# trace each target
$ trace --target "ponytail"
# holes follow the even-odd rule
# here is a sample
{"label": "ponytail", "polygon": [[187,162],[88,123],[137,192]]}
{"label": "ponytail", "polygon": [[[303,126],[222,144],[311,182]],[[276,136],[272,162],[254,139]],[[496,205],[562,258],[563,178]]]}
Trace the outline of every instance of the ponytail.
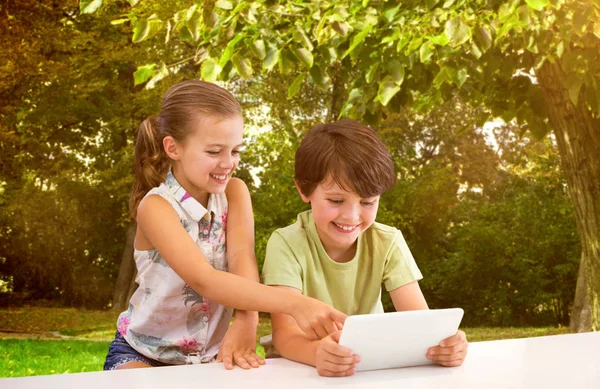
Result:
{"label": "ponytail", "polygon": [[163,182],[169,169],[170,165],[169,159],[163,149],[162,143],[164,136],[161,137],[158,120],[157,116],[151,116],[142,122],[139,128],[135,147],[134,160],[134,181],[129,203],[130,213],[135,220],[137,213],[137,207],[149,190],[159,185]]}

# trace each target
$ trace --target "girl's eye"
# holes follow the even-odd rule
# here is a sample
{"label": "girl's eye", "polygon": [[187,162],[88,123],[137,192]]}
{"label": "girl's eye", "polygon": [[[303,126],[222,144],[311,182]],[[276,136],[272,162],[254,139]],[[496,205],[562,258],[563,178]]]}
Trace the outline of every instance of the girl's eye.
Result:
{"label": "girl's eye", "polygon": [[365,206],[373,206],[375,203],[375,201],[370,201],[372,202],[362,202],[361,204]]}
{"label": "girl's eye", "polygon": [[327,200],[333,204],[341,204],[343,201],[342,200],[334,199],[329,199]]}
{"label": "girl's eye", "polygon": [[219,153],[219,151],[207,151],[207,154],[212,155],[218,155]]}
{"label": "girl's eye", "polygon": [[241,151],[239,150],[232,150],[232,154],[235,155],[239,155]]}

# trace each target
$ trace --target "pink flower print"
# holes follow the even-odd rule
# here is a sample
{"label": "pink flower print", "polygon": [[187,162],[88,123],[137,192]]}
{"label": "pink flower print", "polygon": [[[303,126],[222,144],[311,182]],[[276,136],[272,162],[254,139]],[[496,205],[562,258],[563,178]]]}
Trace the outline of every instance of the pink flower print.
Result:
{"label": "pink flower print", "polygon": [[204,300],[200,305],[200,309],[201,311],[206,313],[210,311],[210,301],[208,300]]}
{"label": "pink flower print", "polygon": [[123,336],[125,336],[127,332],[127,329],[131,321],[132,320],[128,317],[123,317],[119,319],[118,326],[118,332]]}
{"label": "pink flower print", "polygon": [[196,340],[192,338],[188,338],[184,336],[182,340],[176,342],[175,345],[181,348],[181,352],[185,354],[187,354],[198,351],[198,344]]}
{"label": "pink flower print", "polygon": [[226,227],[227,221],[228,212],[226,211],[225,210],[221,217],[222,226],[222,230],[225,231],[226,231]]}

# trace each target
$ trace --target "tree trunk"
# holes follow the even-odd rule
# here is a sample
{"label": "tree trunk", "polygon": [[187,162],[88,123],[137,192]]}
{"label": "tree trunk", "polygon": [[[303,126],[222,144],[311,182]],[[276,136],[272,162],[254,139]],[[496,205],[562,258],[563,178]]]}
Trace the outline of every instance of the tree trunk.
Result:
{"label": "tree trunk", "polygon": [[135,281],[136,273],[137,273],[135,263],[133,259],[133,248],[136,231],[136,224],[134,221],[128,228],[126,234],[126,243],[122,254],[119,272],[115,286],[113,297],[113,310],[122,311],[127,309],[128,302],[136,287]]}
{"label": "tree trunk", "polygon": [[570,195],[575,211],[579,235],[581,239],[582,253],[574,303],[571,315],[570,327],[573,332],[600,331],[600,129],[585,105],[584,98],[584,87],[581,88],[577,107],[570,100],[564,71],[558,63],[551,64],[548,60],[537,73],[538,78],[549,113],[549,120],[555,134],[561,159],[561,163],[569,188]]}

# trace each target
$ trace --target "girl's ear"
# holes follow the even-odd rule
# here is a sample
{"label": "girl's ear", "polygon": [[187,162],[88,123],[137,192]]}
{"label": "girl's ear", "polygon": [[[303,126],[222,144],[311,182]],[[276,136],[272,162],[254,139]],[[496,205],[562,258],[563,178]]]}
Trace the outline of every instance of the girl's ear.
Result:
{"label": "girl's ear", "polygon": [[163,146],[166,153],[169,158],[173,160],[177,160],[180,158],[179,147],[179,146],[172,136],[166,136],[163,140]]}
{"label": "girl's ear", "polygon": [[305,203],[310,203],[310,199],[302,193],[302,190],[301,190],[297,181],[295,181],[295,184],[296,188],[302,199]]}

